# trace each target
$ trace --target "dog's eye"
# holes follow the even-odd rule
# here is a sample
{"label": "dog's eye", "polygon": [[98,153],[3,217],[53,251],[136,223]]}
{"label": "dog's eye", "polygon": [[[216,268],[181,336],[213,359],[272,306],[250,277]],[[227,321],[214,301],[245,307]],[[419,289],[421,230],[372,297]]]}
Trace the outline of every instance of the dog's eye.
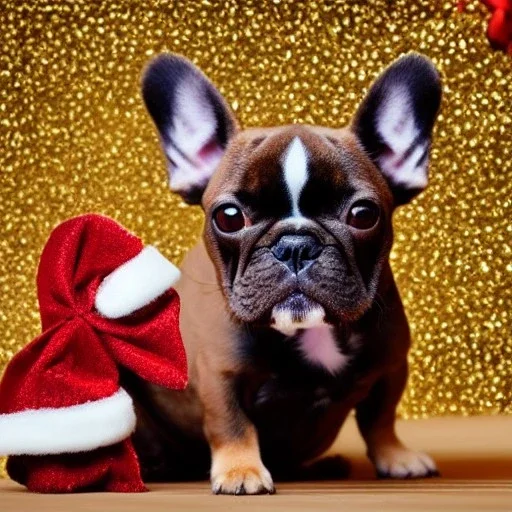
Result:
{"label": "dog's eye", "polygon": [[359,230],[368,230],[376,225],[380,215],[379,207],[371,201],[367,200],[360,200],[352,205],[347,218],[347,224]]}
{"label": "dog's eye", "polygon": [[226,233],[233,233],[239,231],[245,227],[245,219],[244,215],[238,206],[231,204],[219,206],[214,212],[213,218],[219,230]]}

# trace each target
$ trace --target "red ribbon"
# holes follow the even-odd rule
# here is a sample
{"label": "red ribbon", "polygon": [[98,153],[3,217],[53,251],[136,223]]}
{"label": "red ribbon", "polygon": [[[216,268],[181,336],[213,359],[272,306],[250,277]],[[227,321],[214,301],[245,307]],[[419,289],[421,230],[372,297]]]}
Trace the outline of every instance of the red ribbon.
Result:
{"label": "red ribbon", "polygon": [[512,0],[481,0],[492,13],[487,30],[487,36],[493,48],[502,50],[512,55]]}

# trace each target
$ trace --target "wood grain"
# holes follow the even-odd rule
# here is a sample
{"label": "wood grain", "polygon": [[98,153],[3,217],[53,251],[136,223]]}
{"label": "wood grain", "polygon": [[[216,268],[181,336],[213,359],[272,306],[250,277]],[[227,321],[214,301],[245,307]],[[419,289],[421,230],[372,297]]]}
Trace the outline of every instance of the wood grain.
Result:
{"label": "wood grain", "polygon": [[277,483],[278,494],[272,496],[212,496],[208,482],[151,485],[149,493],[133,494],[36,495],[26,492],[21,486],[9,481],[0,481],[0,510],[8,512],[29,511],[71,511],[76,512],[98,510],[103,512],[132,511],[164,511],[199,510],[260,511],[264,508],[274,511],[304,511],[313,510],[349,512],[406,511],[512,511],[512,417],[443,418],[417,421],[400,421],[398,431],[411,447],[425,450],[435,457],[442,474],[441,478],[426,480],[392,481],[376,481],[371,466],[365,459],[363,447],[352,419],[346,425],[331,452],[340,452],[348,456],[352,464],[352,476],[345,481]]}

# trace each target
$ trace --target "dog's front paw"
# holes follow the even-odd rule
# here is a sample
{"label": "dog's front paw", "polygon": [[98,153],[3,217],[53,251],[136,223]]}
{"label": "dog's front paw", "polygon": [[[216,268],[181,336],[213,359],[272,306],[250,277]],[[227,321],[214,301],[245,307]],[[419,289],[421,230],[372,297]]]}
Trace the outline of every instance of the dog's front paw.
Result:
{"label": "dog's front paw", "polygon": [[398,479],[417,478],[425,478],[439,475],[436,465],[432,458],[426,454],[408,449],[402,446],[386,446],[379,449],[372,457],[373,462],[375,466],[378,478],[394,478]]}
{"label": "dog's front paw", "polygon": [[211,481],[213,493],[218,494],[244,495],[273,494],[275,490],[271,476],[268,470],[261,464],[251,466],[247,465],[235,466],[218,471],[212,471]]}

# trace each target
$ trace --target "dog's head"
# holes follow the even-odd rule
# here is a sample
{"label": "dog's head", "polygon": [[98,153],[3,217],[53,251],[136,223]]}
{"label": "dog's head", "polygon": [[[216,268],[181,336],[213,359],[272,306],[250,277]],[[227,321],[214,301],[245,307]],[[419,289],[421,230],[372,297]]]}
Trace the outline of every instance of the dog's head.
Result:
{"label": "dog's head", "polygon": [[338,129],[301,125],[240,130],[229,107],[209,80],[187,60],[173,55],[162,55],[149,64],[143,79],[143,94],[146,105],[158,129],[168,164],[170,187],[191,204],[202,204],[206,216],[204,240],[233,315],[242,322],[271,325],[286,334],[322,323],[352,322],[360,318],[373,302],[383,266],[387,260],[392,242],[391,218],[395,207],[409,201],[427,185],[427,168],[432,129],[440,103],[441,89],[438,73],[428,59],[418,55],[409,55],[394,62],[374,83],[348,128]]}

